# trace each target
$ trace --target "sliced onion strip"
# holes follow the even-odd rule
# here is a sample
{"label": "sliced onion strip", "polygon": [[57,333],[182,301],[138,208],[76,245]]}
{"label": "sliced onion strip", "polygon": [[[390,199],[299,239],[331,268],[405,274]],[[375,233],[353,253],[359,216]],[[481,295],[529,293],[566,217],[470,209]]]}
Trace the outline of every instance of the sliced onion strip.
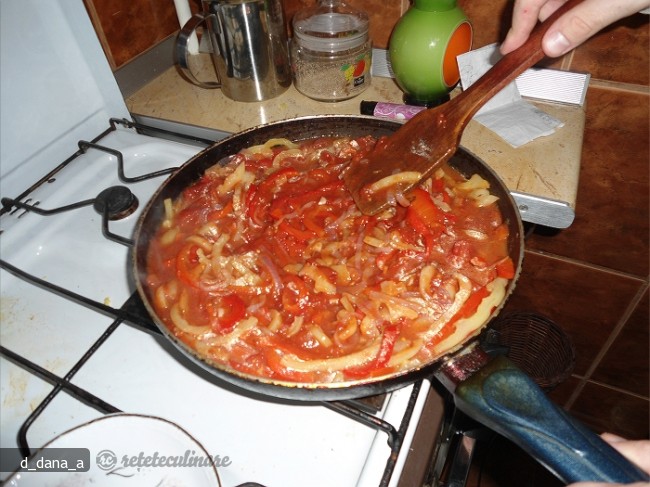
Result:
{"label": "sliced onion strip", "polygon": [[395,367],[402,366],[406,362],[415,356],[422,349],[424,342],[420,339],[415,339],[408,347],[401,350],[393,353],[388,363],[388,367]]}
{"label": "sliced onion strip", "polygon": [[472,285],[470,280],[462,274],[457,273],[455,276],[459,284],[459,288],[455,295],[453,303],[445,311],[440,318],[434,320],[430,328],[425,332],[421,334],[421,337],[425,343],[431,340],[445,325],[452,318],[453,318],[470,296],[472,291]]}
{"label": "sliced onion strip", "polygon": [[302,316],[299,316],[295,317],[291,325],[287,331],[286,336],[290,338],[291,337],[298,333],[301,329],[304,321],[304,317]]}
{"label": "sliced onion strip", "polygon": [[322,371],[327,372],[338,371],[353,367],[361,366],[367,363],[376,357],[379,351],[381,339],[375,339],[371,345],[357,352],[338,357],[305,361],[292,354],[284,355],[281,359],[282,365],[290,369],[301,372],[317,372]]}
{"label": "sliced onion strip", "polygon": [[193,336],[199,336],[204,335],[212,331],[211,326],[198,326],[192,325],[183,317],[178,304],[174,304],[170,311],[170,317],[172,321],[177,328],[185,333],[189,334]]}
{"label": "sliced onion strip", "polygon": [[323,347],[327,348],[332,347],[333,343],[330,337],[324,332],[320,326],[313,324],[309,326],[309,332]]}
{"label": "sliced onion strip", "polygon": [[422,173],[415,171],[405,171],[385,177],[373,183],[367,188],[369,192],[377,192],[387,188],[393,187],[397,185],[405,185],[416,184],[421,179]]}

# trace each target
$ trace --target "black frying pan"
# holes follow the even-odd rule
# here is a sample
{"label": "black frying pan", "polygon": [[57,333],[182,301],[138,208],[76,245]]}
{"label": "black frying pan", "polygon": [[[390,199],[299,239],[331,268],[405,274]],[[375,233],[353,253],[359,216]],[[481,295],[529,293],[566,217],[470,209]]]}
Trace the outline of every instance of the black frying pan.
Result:
{"label": "black frying pan", "polygon": [[[276,397],[306,401],[351,399],[390,391],[434,374],[455,394],[457,406],[475,418],[516,442],[565,481],[590,480],[629,482],[647,479],[644,474],[593,433],[578,425],[549,401],[541,390],[523,373],[502,357],[491,361],[470,336],[460,352],[412,369],[381,377],[330,384],[298,384],[251,376],[206,360],[173,335],[156,315],[146,283],[146,258],[148,246],[164,218],[163,199],[176,197],[186,188],[199,179],[207,168],[244,148],[263,143],[272,138],[285,137],[293,141],[326,136],[340,136],[389,135],[402,125],[395,122],[360,116],[317,116],[272,123],[241,132],[215,144],[188,161],[158,189],[146,206],[136,228],[134,254],[134,266],[137,288],[146,308],[161,331],[182,353],[216,376],[244,389]],[[490,182],[490,191],[497,196],[501,211],[510,231],[508,247],[516,268],[515,278],[509,283],[503,302],[494,311],[491,318],[497,314],[513,290],[521,269],[523,254],[523,234],[520,216],[513,200],[504,184],[486,164],[461,148],[452,159],[449,164],[467,176],[476,173]]]}

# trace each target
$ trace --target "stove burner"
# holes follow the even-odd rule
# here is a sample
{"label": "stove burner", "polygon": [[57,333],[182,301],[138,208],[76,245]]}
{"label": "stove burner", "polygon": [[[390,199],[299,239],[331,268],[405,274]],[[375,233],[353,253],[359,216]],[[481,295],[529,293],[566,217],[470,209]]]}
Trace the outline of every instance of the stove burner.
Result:
{"label": "stove burner", "polygon": [[106,209],[109,220],[113,221],[125,218],[133,213],[138,207],[139,203],[137,198],[126,186],[112,186],[102,191],[95,199],[93,206],[96,211],[102,215]]}

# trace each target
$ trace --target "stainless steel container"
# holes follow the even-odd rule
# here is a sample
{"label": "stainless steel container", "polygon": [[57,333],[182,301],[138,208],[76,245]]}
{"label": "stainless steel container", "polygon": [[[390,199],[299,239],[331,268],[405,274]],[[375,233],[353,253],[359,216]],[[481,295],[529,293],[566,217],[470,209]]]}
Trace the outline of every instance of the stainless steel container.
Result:
{"label": "stainless steel container", "polygon": [[[286,29],[281,0],[202,0],[203,12],[192,16],[182,29],[177,38],[175,53],[176,62],[187,79],[197,85],[206,88],[221,88],[224,95],[236,101],[252,102],[270,99],[284,92],[291,84],[291,78]],[[212,58],[218,80],[214,82],[199,81],[189,66],[188,40],[202,23],[206,28],[203,33],[209,35]]]}

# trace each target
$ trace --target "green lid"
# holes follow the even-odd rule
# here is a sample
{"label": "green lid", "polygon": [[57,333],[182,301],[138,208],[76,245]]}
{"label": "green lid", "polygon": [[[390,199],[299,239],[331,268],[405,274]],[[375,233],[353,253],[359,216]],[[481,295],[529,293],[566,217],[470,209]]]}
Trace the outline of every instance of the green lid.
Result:
{"label": "green lid", "polygon": [[415,0],[415,8],[422,10],[435,12],[436,11],[446,11],[455,8],[457,3],[456,0]]}

